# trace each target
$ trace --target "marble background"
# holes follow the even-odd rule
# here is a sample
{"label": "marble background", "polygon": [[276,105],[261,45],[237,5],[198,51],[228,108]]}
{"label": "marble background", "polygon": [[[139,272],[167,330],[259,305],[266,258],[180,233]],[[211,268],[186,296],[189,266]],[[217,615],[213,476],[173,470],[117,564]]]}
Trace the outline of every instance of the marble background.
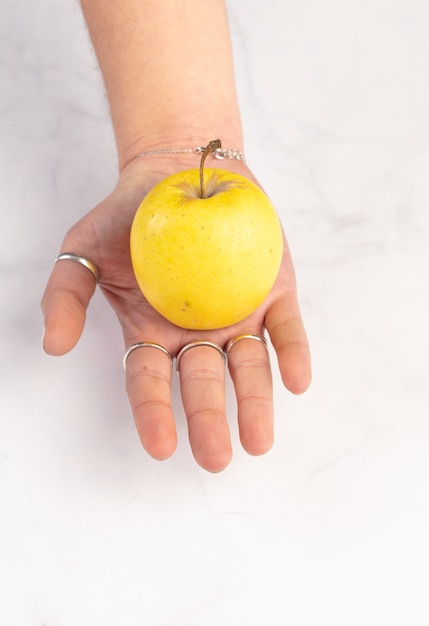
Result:
{"label": "marble background", "polygon": [[115,150],[102,85],[77,2],[1,0],[0,35],[0,333],[0,623],[5,626],[248,626],[376,626],[429,625],[429,393],[428,388],[429,314],[429,5],[427,0],[268,0],[230,0],[229,11],[249,162],[278,208],[295,258],[302,308],[312,347],[315,382],[305,395],[295,398],[282,389],[275,367],[276,445],[267,456],[252,459],[239,448],[233,395],[229,387],[228,403],[235,455],[230,467],[218,476],[202,471],[192,459],[176,386],[175,401],[180,441],[176,456],[162,464],[149,458],[139,446],[124,390],[121,335],[112,312],[97,293],[90,307],[86,329],[80,345],[60,360],[46,356],[41,349],[42,322],[39,300],[65,230],[111,190],[116,178]]}

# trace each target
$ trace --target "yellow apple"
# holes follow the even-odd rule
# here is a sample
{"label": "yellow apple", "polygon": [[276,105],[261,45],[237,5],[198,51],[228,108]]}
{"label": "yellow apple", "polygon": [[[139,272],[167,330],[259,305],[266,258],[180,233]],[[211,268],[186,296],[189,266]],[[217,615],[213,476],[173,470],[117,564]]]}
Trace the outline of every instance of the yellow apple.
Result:
{"label": "yellow apple", "polygon": [[283,246],[281,226],[274,208],[265,193],[251,181],[241,175],[218,169],[205,169],[201,179],[202,170],[192,169],[169,176],[150,191],[139,206],[132,225],[130,243],[132,265],[139,286],[147,301],[162,315],[177,326],[189,329],[214,329],[228,326],[245,318],[261,304],[272,288],[280,267]]}

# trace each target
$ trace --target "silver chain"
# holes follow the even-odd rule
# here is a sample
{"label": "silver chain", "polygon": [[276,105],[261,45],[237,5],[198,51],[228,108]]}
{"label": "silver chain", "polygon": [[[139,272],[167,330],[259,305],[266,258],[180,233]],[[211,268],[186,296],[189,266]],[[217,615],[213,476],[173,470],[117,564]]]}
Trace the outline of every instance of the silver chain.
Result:
{"label": "silver chain", "polygon": [[[184,154],[189,153],[198,155],[204,153],[205,147],[198,146],[200,147],[189,148],[167,149],[149,150],[151,151],[142,152],[134,156],[129,162],[129,163],[139,158],[168,154]],[[209,155],[213,158],[221,160],[226,158],[241,161],[245,163],[246,161],[244,153],[236,149],[218,148]]]}

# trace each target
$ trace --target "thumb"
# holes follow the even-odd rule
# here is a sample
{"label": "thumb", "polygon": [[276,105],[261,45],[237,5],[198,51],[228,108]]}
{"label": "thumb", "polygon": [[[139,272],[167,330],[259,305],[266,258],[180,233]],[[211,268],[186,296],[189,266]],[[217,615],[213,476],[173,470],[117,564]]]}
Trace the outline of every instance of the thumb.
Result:
{"label": "thumb", "polygon": [[43,342],[43,348],[47,354],[58,356],[69,352],[77,343],[82,333],[86,317],[86,311],[96,286],[96,281],[93,275],[86,267],[70,260],[62,260],[55,264],[47,284],[41,303],[45,327]]}

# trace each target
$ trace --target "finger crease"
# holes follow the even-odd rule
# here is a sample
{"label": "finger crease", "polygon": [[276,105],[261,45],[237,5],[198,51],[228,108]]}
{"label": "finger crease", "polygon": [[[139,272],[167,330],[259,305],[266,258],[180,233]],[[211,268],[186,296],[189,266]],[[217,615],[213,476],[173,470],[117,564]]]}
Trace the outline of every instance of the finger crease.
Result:
{"label": "finger crease", "polygon": [[270,335],[276,334],[280,329],[286,328],[292,324],[297,322],[300,324],[302,323],[300,318],[298,317],[292,317],[284,321],[282,321],[277,324],[273,325],[270,329]]}
{"label": "finger crease", "polygon": [[271,397],[260,395],[248,394],[250,395],[245,395],[239,398],[238,397],[237,403],[239,407],[243,402],[247,402],[250,401],[255,402],[255,401],[269,404],[273,403]]}
{"label": "finger crease", "polygon": [[187,382],[196,381],[201,381],[206,382],[208,381],[223,382],[223,375],[213,370],[207,369],[198,369],[187,374],[182,376],[182,384]]}
{"label": "finger crease", "polygon": [[132,371],[133,372],[128,372],[128,382],[130,383],[137,379],[141,377],[149,378],[152,380],[164,382],[170,385],[170,377],[159,371],[151,369],[147,369],[143,367]]}
{"label": "finger crease", "polygon": [[236,363],[234,363],[234,366],[237,367],[249,369],[255,369],[264,368],[266,367],[268,363],[266,359],[260,358],[258,359],[250,359],[240,360]]}
{"label": "finger crease", "polygon": [[80,294],[70,288],[61,286],[62,287],[53,287],[51,293],[54,294],[58,294],[65,295],[69,297],[77,303],[84,309],[86,309],[86,306],[83,300],[81,299]]}
{"label": "finger crease", "polygon": [[308,349],[308,344],[306,341],[298,339],[293,339],[286,341],[282,342],[277,345],[277,350],[279,351],[293,347],[302,347]]}
{"label": "finger crease", "polygon": [[132,410],[134,414],[142,410],[144,411],[151,408],[157,408],[166,409],[170,410],[170,406],[169,402],[162,400],[144,400],[132,405]]}
{"label": "finger crease", "polygon": [[198,418],[202,418],[206,416],[211,418],[211,419],[215,418],[219,418],[224,419],[224,414],[222,411],[211,408],[200,408],[194,410],[187,413],[188,421],[196,420],[194,419]]}

